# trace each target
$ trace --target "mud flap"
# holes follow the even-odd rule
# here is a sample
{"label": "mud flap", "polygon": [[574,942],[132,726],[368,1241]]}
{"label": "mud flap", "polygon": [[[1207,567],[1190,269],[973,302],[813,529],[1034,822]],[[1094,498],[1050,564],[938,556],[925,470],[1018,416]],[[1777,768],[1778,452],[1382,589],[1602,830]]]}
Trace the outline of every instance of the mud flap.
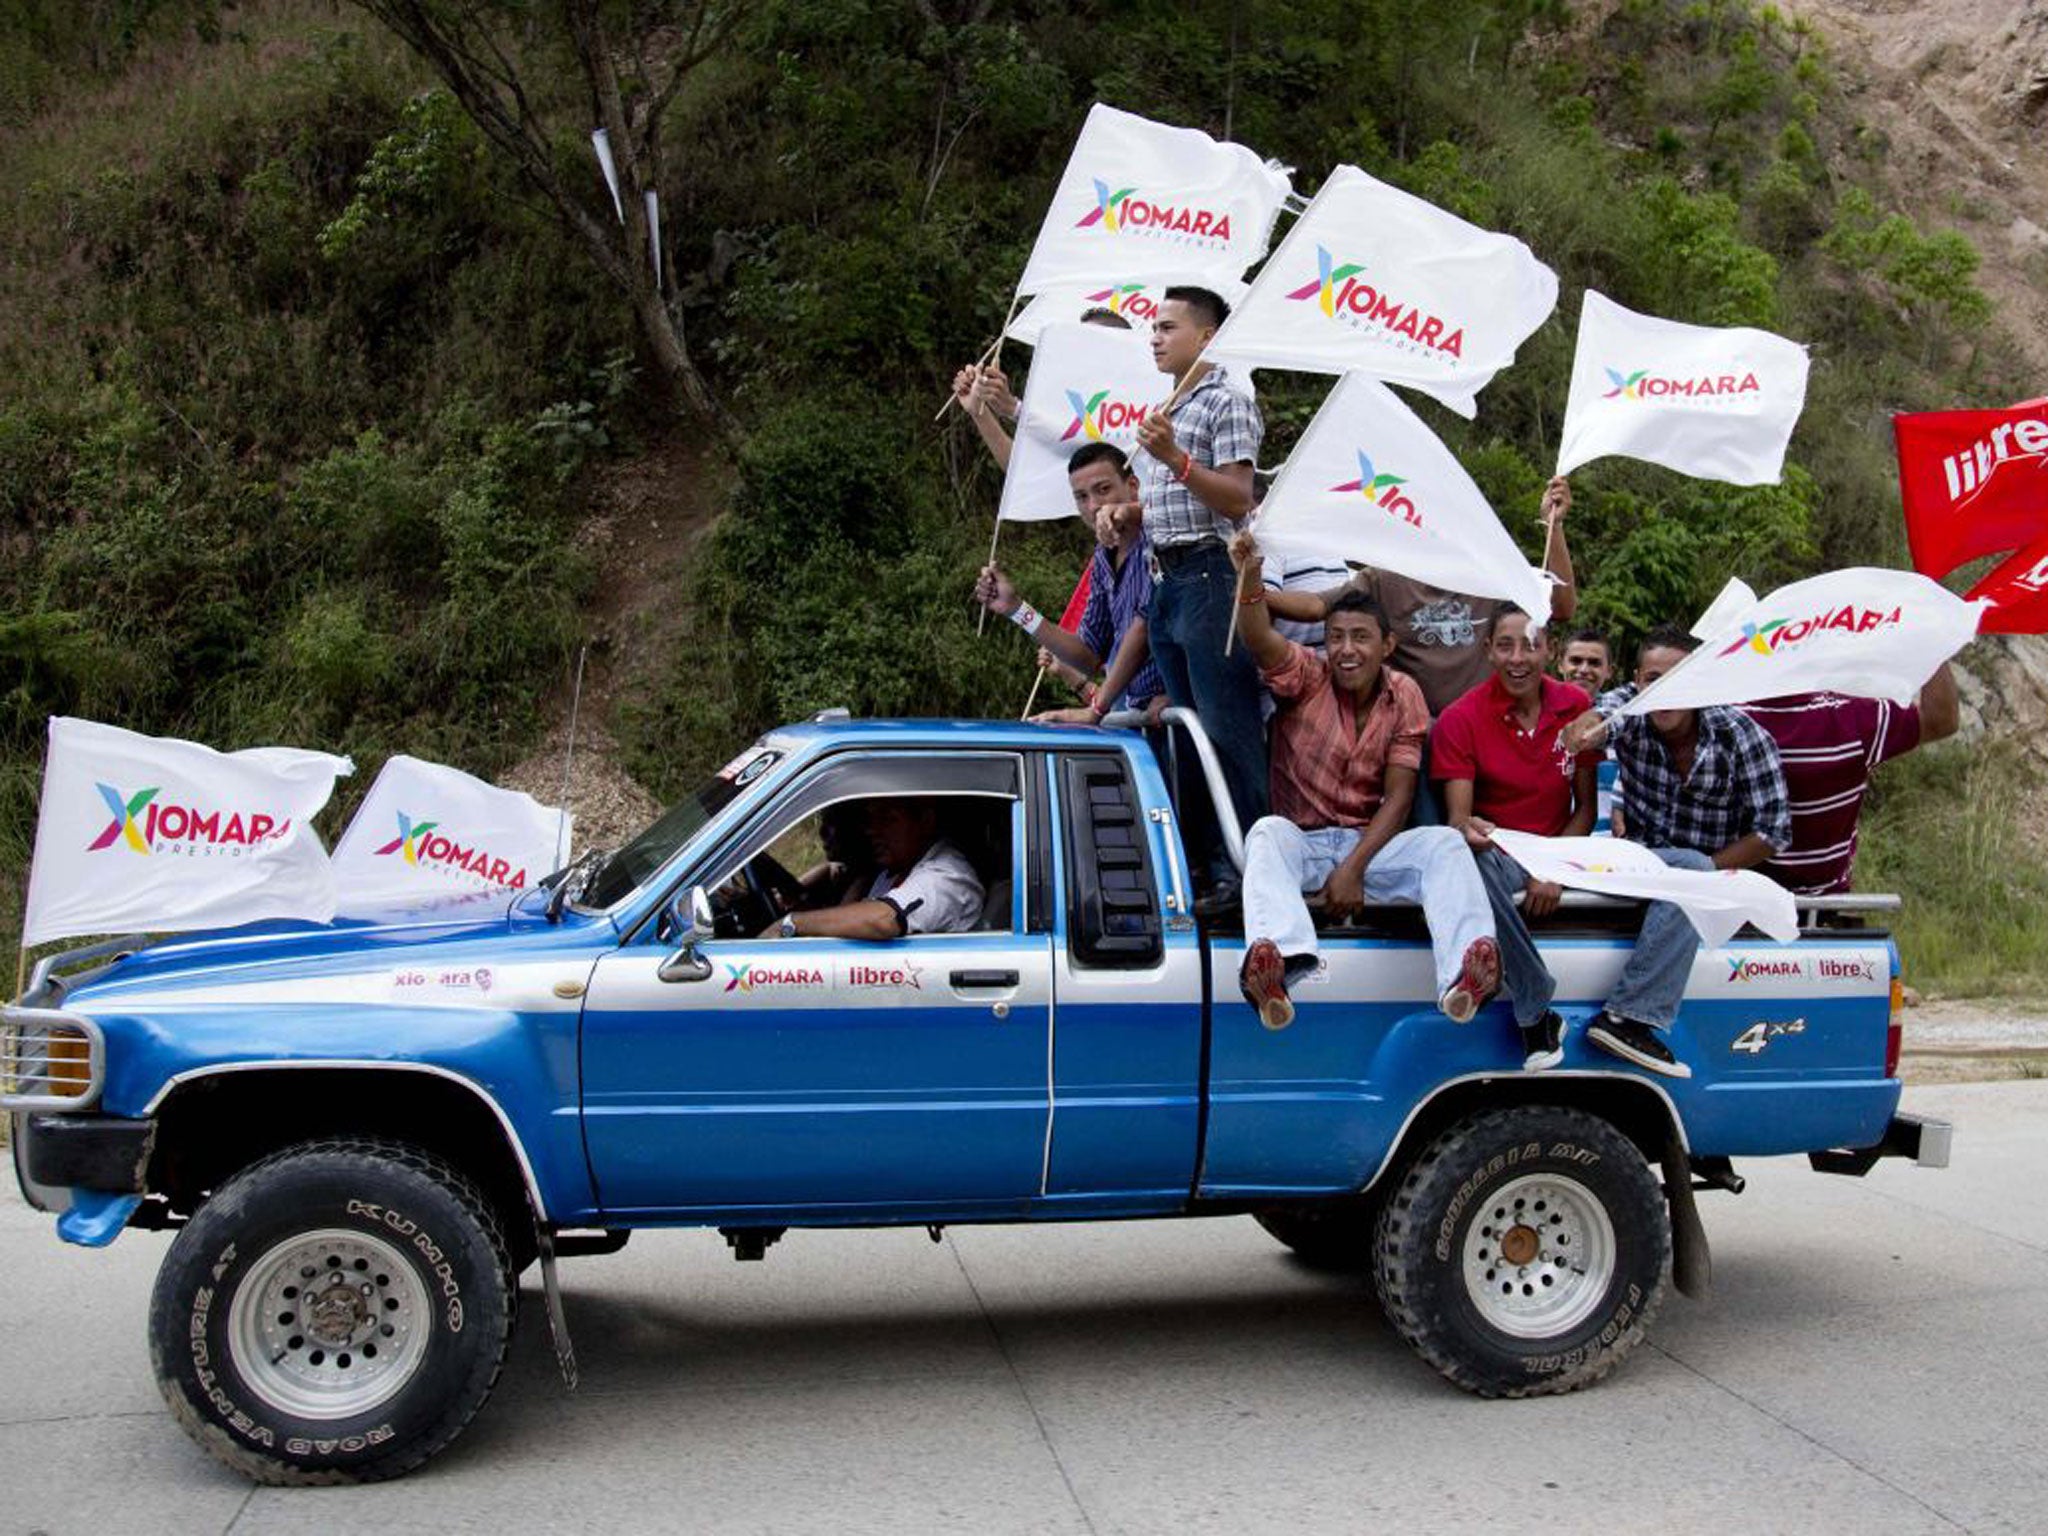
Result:
{"label": "mud flap", "polygon": [[1661,1157],[1662,1179],[1669,1207],[1673,1250],[1673,1282],[1680,1293],[1694,1300],[1706,1300],[1711,1290],[1711,1254],[1708,1239],[1697,1210],[1689,1159],[1675,1136],[1666,1140]]}
{"label": "mud flap", "polygon": [[577,1390],[579,1379],[578,1366],[569,1333],[558,1280],[553,1236],[544,1225],[536,1223],[536,1235],[546,1309],[553,1345],[566,1390],[572,1394]]}

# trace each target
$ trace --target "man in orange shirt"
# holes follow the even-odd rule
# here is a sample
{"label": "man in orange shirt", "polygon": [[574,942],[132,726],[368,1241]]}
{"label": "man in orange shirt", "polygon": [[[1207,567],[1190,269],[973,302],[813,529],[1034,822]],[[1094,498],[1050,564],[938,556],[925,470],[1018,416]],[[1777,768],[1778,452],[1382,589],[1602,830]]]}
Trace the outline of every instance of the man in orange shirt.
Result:
{"label": "man in orange shirt", "polygon": [[1283,1028],[1294,1018],[1287,983],[1315,967],[1318,942],[1306,892],[1331,916],[1351,916],[1369,899],[1419,901],[1431,934],[1440,1009],[1456,1023],[1468,1022],[1499,984],[1500,960],[1485,888],[1462,833],[1440,826],[1403,830],[1414,795],[1428,717],[1418,685],[1383,665],[1394,647],[1383,610],[1362,593],[1348,592],[1331,602],[1326,617],[1327,660],[1275,631],[1267,610],[1262,560],[1249,534],[1235,538],[1240,632],[1276,703],[1270,789],[1274,813],[1255,822],[1247,838],[1243,893],[1247,953],[1239,982],[1267,1029]]}

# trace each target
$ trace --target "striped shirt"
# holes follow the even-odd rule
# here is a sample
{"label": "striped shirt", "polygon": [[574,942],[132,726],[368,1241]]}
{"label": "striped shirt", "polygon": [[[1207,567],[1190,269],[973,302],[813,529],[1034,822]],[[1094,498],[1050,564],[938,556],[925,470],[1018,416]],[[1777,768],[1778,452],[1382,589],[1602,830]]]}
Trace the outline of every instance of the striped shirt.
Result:
{"label": "striped shirt", "polygon": [[1921,724],[1918,706],[1901,706],[1881,699],[1849,698],[1830,693],[1812,693],[1744,704],[1739,707],[1778,743],[1790,800],[1792,842],[1761,868],[1796,894],[1817,895],[1848,892],[1857,847],[1860,812],[1873,768],[1914,748],[1920,742]]}
{"label": "striped shirt", "polygon": [[[1152,592],[1146,541],[1142,534],[1132,543],[1119,570],[1110,549],[1099,547],[1087,571],[1088,598],[1077,633],[1108,669],[1132,622],[1144,617]],[[1117,707],[1142,708],[1164,689],[1156,664],[1148,658],[1134,675]]]}
{"label": "striped shirt", "polygon": [[1358,700],[1333,684],[1327,662],[1305,647],[1290,642],[1286,658],[1261,674],[1280,706],[1273,728],[1270,784],[1271,810],[1302,828],[1365,827],[1381,806],[1386,768],[1397,765],[1418,771],[1429,718],[1418,686],[1406,676],[1384,667],[1361,721]]}
{"label": "striped shirt", "polygon": [[[1233,387],[1224,368],[1214,367],[1179,402],[1170,414],[1177,444],[1199,467],[1214,468],[1240,463],[1255,464],[1264,433],[1263,418],[1253,401]],[[1141,456],[1141,491],[1145,532],[1155,549],[1176,549],[1207,540],[1226,541],[1239,526],[1208,508],[1177,478],[1173,469],[1147,454]]]}

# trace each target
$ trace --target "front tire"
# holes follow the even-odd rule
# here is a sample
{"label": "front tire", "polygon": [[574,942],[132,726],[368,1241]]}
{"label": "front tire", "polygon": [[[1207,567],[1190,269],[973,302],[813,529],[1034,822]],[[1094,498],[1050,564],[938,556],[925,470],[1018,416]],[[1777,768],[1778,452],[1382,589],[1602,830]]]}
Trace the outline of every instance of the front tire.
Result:
{"label": "front tire", "polygon": [[1485,1397],[1521,1397],[1577,1390],[1607,1375],[1641,1341],[1664,1294],[1670,1250],[1669,1222],[1660,1186],[1638,1149],[1608,1122],[1582,1111],[1544,1105],[1478,1113],[1445,1131],[1411,1163],[1380,1217],[1375,1270],[1381,1300],[1391,1323],[1421,1356],[1455,1384]]}
{"label": "front tire", "polygon": [[492,1207],[470,1181],[448,1164],[400,1143],[328,1140],[279,1152],[236,1175],[199,1208],[167,1253],[154,1287],[149,1323],[152,1366],[174,1416],[208,1452],[251,1479],[271,1485],[372,1481],[408,1472],[448,1445],[482,1406],[502,1370],[517,1302],[504,1242]]}

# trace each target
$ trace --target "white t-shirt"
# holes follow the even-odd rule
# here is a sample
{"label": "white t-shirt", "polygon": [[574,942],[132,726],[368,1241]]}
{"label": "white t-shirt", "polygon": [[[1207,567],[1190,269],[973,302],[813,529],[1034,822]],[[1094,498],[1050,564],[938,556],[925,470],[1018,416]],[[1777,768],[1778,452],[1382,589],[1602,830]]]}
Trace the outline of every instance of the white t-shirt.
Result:
{"label": "white t-shirt", "polygon": [[985,898],[984,888],[968,858],[942,838],[935,841],[900,883],[894,882],[888,869],[878,872],[869,890],[867,899],[885,899],[902,911],[908,934],[968,932],[978,927]]}

